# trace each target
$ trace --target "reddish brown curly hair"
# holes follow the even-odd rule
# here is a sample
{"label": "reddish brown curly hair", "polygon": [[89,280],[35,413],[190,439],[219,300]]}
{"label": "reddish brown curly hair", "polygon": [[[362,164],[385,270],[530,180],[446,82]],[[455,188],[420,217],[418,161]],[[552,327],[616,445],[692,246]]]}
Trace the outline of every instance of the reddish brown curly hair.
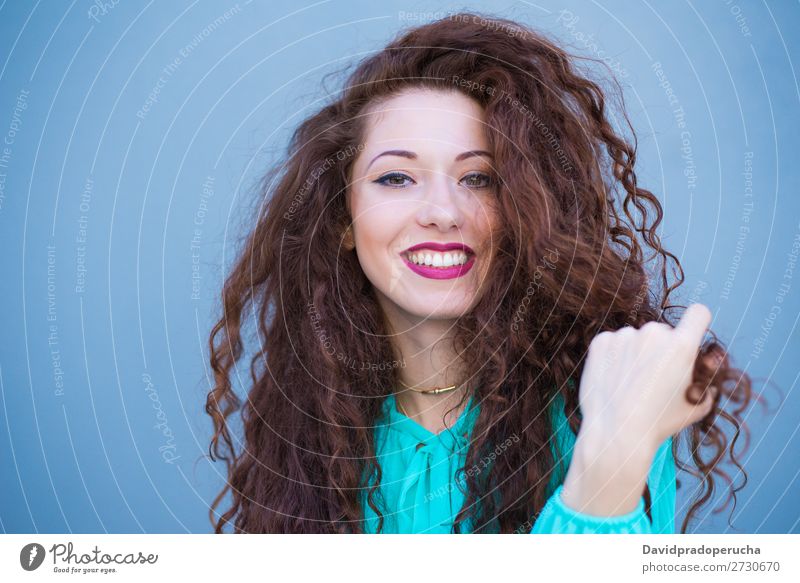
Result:
{"label": "reddish brown curly hair", "polygon": [[[345,203],[350,168],[364,136],[364,109],[411,86],[462,92],[482,105],[499,184],[497,204],[503,225],[487,288],[474,310],[457,322],[456,344],[477,383],[476,398],[481,404],[465,466],[472,466],[511,434],[520,437],[489,470],[467,478],[467,497],[453,528],[457,533],[468,515],[475,532],[525,532],[547,501],[546,487],[557,465],[550,446],[553,435],[545,412],[556,392],[562,393],[573,432],[580,428],[577,393],[570,379],[580,377],[588,345],[599,332],[656,321],[674,325],[678,318],[668,297],[685,279],[678,259],[663,247],[656,232],[663,211],[655,195],[637,185],[635,135],[630,144],[609,125],[605,92],[577,67],[575,58],[541,34],[514,21],[461,13],[410,30],[379,52],[359,63],[339,96],[300,124],[293,136],[286,161],[264,177],[260,195],[264,205],[223,289],[221,315],[209,338],[215,384],[205,403],[215,429],[209,450],[212,459],[226,460],[229,481],[211,505],[211,519],[218,533],[231,521],[236,532],[261,533],[361,532],[363,475],[381,476],[372,437],[382,400],[396,385],[396,367],[386,366],[351,367],[335,353],[359,363],[391,363],[395,356],[372,289],[354,254],[341,251],[342,235],[351,222]],[[727,456],[742,471],[733,447],[743,427],[741,413],[751,400],[751,378],[732,366],[726,350],[715,338],[700,349],[688,397],[696,403],[710,386],[717,387],[714,411],[673,441],[676,459],[681,438],[688,440],[692,462],[677,465],[701,478],[702,492],[684,518],[681,531],[713,493],[715,477],[725,479],[734,500],[738,489],[719,463]],[[250,366],[249,391],[243,413],[243,446],[237,449],[228,421],[242,403],[231,385],[235,366],[245,351],[244,326],[252,320],[257,336]],[[232,495],[231,506],[219,516],[215,511],[227,493]],[[657,277],[649,278],[644,265],[654,258]],[[368,503],[377,513],[374,486],[368,493]],[[675,282],[667,279],[670,261]]]}

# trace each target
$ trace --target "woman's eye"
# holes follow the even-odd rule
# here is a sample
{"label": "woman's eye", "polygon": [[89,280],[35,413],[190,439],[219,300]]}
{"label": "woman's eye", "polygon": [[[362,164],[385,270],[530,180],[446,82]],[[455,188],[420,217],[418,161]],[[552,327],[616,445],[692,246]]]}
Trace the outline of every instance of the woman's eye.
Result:
{"label": "woman's eye", "polygon": [[462,182],[469,188],[484,188],[492,186],[493,184],[492,178],[488,175],[483,173],[471,173],[462,178]]}
{"label": "woman's eye", "polygon": [[414,182],[411,178],[406,175],[401,173],[393,172],[380,177],[373,182],[392,187],[400,187],[405,186],[409,183],[404,182],[407,180],[412,183]]}

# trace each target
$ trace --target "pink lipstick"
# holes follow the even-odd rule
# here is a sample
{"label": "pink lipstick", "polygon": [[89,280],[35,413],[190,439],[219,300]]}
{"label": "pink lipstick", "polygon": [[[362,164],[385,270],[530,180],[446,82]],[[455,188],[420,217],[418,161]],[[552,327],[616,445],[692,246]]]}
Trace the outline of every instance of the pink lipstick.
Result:
{"label": "pink lipstick", "polygon": [[[401,255],[404,261],[409,268],[417,274],[430,279],[451,279],[464,276],[473,266],[475,262],[475,255],[473,250],[467,245],[460,243],[445,243],[425,242],[411,247],[404,251]],[[415,263],[409,259],[408,255],[420,249],[443,252],[454,250],[459,250],[467,254],[468,259],[465,263],[446,267],[442,266],[440,267],[425,265],[420,265]]]}

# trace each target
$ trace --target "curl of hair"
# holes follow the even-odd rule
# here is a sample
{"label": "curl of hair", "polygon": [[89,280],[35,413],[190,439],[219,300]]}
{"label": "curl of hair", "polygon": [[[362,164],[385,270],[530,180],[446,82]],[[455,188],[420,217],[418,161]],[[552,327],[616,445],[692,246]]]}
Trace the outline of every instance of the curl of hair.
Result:
{"label": "curl of hair", "polygon": [[[600,332],[655,321],[675,325],[670,295],[685,279],[678,258],[663,248],[656,231],[663,217],[658,198],[636,183],[636,138],[622,107],[633,143],[614,131],[608,120],[606,91],[577,68],[577,59],[541,34],[511,21],[466,12],[408,30],[383,50],[358,63],[338,97],[301,123],[290,140],[287,162],[264,177],[260,192],[263,206],[222,291],[222,313],[208,340],[215,383],[205,405],[215,427],[208,454],[227,463],[228,481],[211,506],[210,517],[217,533],[233,520],[235,532],[264,533],[363,532],[362,496],[384,523],[377,486],[365,487],[364,476],[382,477],[371,435],[383,400],[396,384],[395,356],[374,293],[354,254],[342,249],[342,236],[351,222],[345,196],[352,164],[363,142],[369,108],[406,89],[421,88],[462,92],[482,105],[499,183],[496,202],[502,225],[486,291],[472,311],[457,321],[454,346],[467,364],[481,411],[475,425],[465,467],[475,466],[495,445],[515,434],[519,439],[487,471],[467,476],[465,502],[456,519],[453,532],[460,532],[468,518],[474,532],[527,532],[549,496],[548,482],[559,466],[547,410],[556,393],[561,393],[572,430],[577,434],[580,424],[576,378],[580,378],[589,343]],[[698,402],[706,391],[714,390],[716,406],[708,416],[675,438],[673,451],[678,467],[700,478],[704,491],[688,512],[680,531],[713,493],[716,475],[732,486],[726,505],[739,489],[719,464],[727,456],[743,474],[734,446],[744,426],[742,412],[752,399],[750,377],[733,367],[726,350],[715,338],[700,349],[687,399]],[[250,389],[243,409],[230,379],[245,348],[242,329],[251,314],[257,328],[258,347],[250,362]],[[238,453],[227,420],[240,407],[244,427],[242,451]],[[679,437],[688,441],[692,464],[677,461]],[[216,508],[230,491],[232,506],[215,518]],[[654,258],[659,266],[654,277],[649,277],[644,265]],[[732,425],[732,440],[721,426],[722,422]],[[646,510],[650,513],[650,492],[645,490]],[[675,282],[668,281],[669,262]]]}

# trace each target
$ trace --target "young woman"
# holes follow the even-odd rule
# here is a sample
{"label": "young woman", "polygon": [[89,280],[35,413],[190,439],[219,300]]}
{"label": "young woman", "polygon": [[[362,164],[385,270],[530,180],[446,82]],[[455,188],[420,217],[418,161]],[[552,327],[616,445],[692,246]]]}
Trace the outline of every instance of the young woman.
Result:
{"label": "young woman", "polygon": [[[356,67],[340,95],[297,128],[285,162],[263,181],[263,207],[222,293],[223,312],[210,337],[215,384],[205,404],[216,428],[209,453],[226,461],[229,481],[212,505],[211,518],[218,533],[230,521],[237,533],[675,532],[676,468],[687,469],[702,479],[704,491],[689,511],[681,529],[713,491],[715,475],[733,483],[719,466],[729,442],[718,421],[727,418],[739,435],[741,409],[750,401],[750,379],[732,366],[720,342],[702,343],[712,315],[697,303],[672,323],[668,295],[684,281],[678,259],[663,248],[655,231],[663,213],[656,196],[636,184],[634,148],[609,125],[602,88],[579,73],[569,55],[539,34],[512,21],[460,14],[413,29]],[[243,437],[235,437],[227,422],[242,403],[230,382],[245,351],[246,324],[254,324]],[[661,259],[659,286],[647,277],[645,247]],[[679,437],[686,437],[695,469],[677,460]],[[218,517],[214,510],[230,491],[232,506]],[[668,285],[667,262],[674,261],[678,282]],[[732,415],[721,410],[732,401],[743,405]]]}

